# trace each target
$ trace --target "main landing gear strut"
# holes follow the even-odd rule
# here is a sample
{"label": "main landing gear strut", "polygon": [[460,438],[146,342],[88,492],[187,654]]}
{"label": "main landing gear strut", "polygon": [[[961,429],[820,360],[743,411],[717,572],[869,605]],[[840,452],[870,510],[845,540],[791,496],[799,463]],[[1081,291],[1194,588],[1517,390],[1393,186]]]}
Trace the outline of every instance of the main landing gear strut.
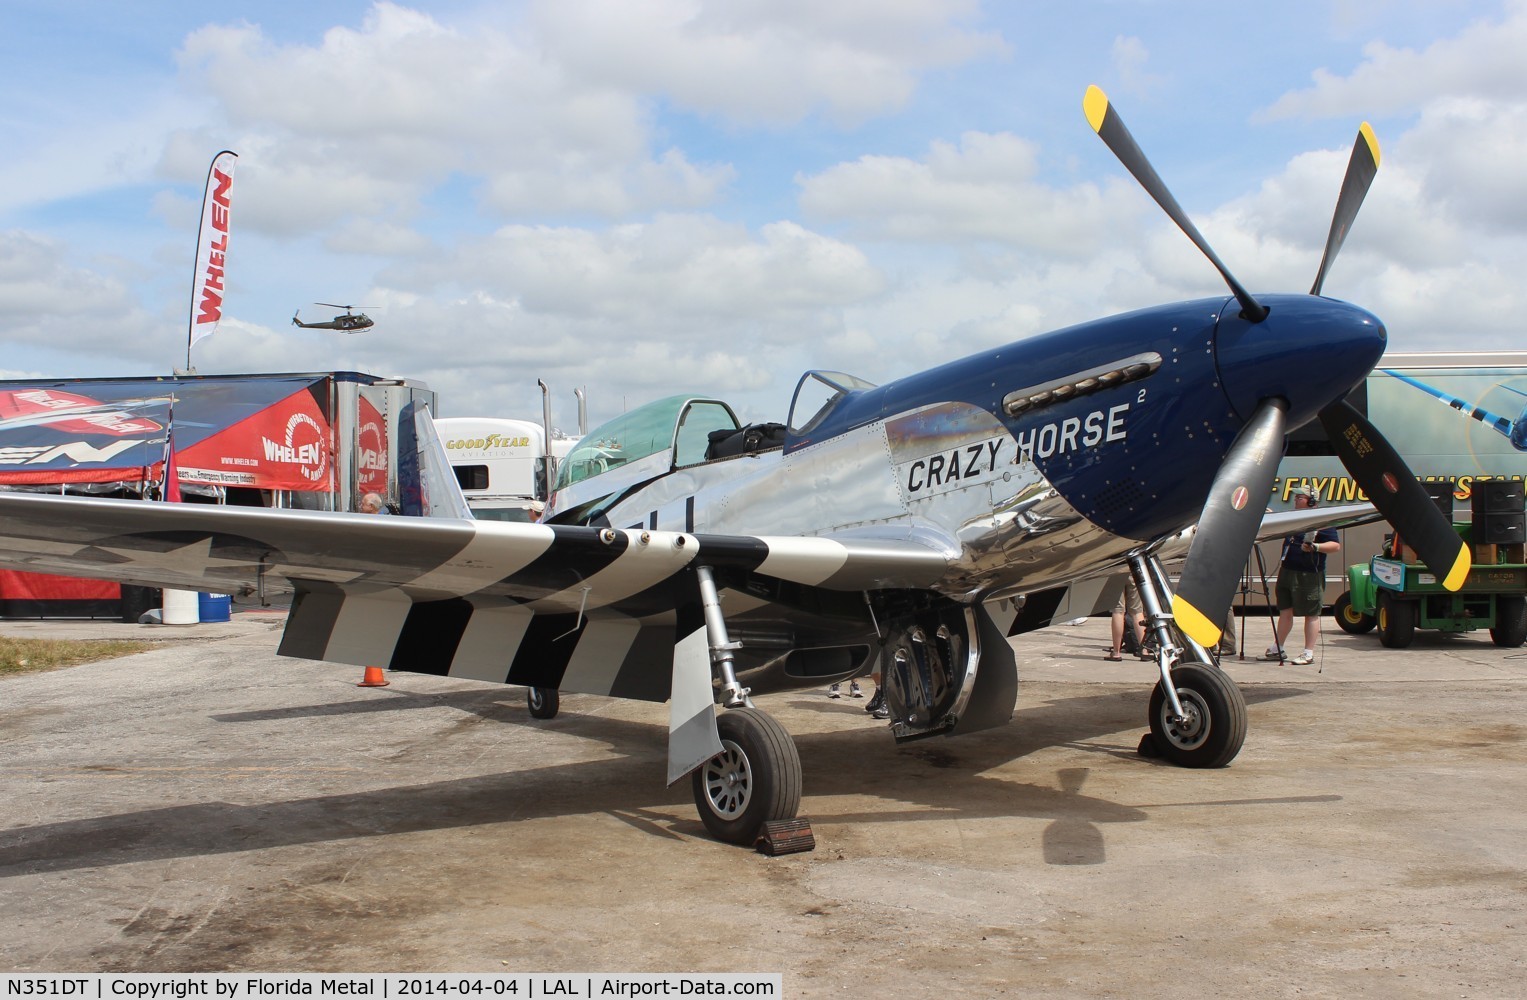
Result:
{"label": "main landing gear strut", "polygon": [[[801,763],[793,739],[777,721],[751,704],[748,691],[737,679],[733,658],[740,644],[730,640],[710,567],[696,567],[711,667],[724,711],[715,720],[721,751],[691,772],[692,793],[701,820],[710,834],[725,842],[751,844],[766,822],[795,819],[800,803],[802,783]],[[1141,745],[1141,753],[1189,768],[1212,768],[1226,766],[1240,751],[1247,733],[1247,714],[1244,698],[1234,682],[1215,665],[1206,650],[1176,628],[1168,607],[1171,590],[1157,556],[1136,554],[1128,560],[1154,640],[1160,679],[1151,693],[1148,715],[1150,730]]]}
{"label": "main landing gear strut", "polygon": [[1159,559],[1153,555],[1129,557],[1129,565],[1147,617],[1149,635],[1153,638],[1161,677],[1150,695],[1148,718],[1151,732],[1142,739],[1139,752],[1188,768],[1214,768],[1226,766],[1240,751],[1247,732],[1247,710],[1243,695],[1228,675],[1215,665],[1206,649],[1175,628],[1168,606],[1171,592]]}
{"label": "main landing gear strut", "polygon": [[734,673],[734,652],[740,644],[730,641],[710,568],[703,566],[696,569],[713,669],[721,681],[721,702],[727,709],[715,720],[723,751],[692,772],[692,791],[701,820],[710,833],[721,841],[750,845],[765,822],[795,818],[799,808],[802,782],[800,758],[791,736],[774,718],[754,707]]}

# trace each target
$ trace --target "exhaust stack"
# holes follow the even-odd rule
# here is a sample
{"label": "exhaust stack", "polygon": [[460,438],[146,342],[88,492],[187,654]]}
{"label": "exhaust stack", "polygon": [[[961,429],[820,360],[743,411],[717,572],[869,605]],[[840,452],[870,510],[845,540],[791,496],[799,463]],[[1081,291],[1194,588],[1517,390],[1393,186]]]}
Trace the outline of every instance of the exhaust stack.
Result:
{"label": "exhaust stack", "polygon": [[556,458],[552,450],[552,413],[549,388],[544,381],[538,378],[537,383],[542,393],[543,401],[543,480],[540,495],[542,499],[549,498],[556,479]]}

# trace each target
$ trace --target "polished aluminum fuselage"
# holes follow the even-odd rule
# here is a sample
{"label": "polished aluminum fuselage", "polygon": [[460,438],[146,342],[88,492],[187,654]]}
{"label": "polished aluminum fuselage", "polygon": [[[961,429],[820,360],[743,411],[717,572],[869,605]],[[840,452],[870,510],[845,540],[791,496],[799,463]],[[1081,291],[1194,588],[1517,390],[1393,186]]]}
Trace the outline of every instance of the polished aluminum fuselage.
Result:
{"label": "polished aluminum fuselage", "polygon": [[[721,534],[806,535],[917,540],[946,554],[950,570],[934,589],[963,602],[1046,586],[1078,576],[1089,567],[1115,559],[1140,541],[1118,537],[1093,524],[1053,488],[1030,455],[1021,453],[1010,432],[986,411],[958,403],[930,407],[907,416],[931,423],[956,411],[953,429],[921,436],[897,435],[898,421],[878,421],[788,453],[778,450],[682,468],[658,477],[604,514],[610,525]],[[937,459],[936,475],[928,466]]]}
{"label": "polished aluminum fuselage", "polygon": [[1235,299],[1201,300],[1127,314],[988,350],[882,386],[854,386],[807,420],[791,414],[784,448],[676,467],[676,451],[655,454],[580,482],[553,498],[553,523],[580,510],[599,512],[581,523],[758,537],[811,536],[918,543],[945,556],[946,570],[927,590],[964,605],[1037,592],[1116,570],[1127,553],[1172,537],[1196,522],[1225,456],[1263,399],[1284,399],[1290,428],[1298,427],[1363,379],[1384,349],[1385,332],[1372,315],[1343,303],[1311,296],[1270,296],[1270,315],[1255,324],[1240,316]]}

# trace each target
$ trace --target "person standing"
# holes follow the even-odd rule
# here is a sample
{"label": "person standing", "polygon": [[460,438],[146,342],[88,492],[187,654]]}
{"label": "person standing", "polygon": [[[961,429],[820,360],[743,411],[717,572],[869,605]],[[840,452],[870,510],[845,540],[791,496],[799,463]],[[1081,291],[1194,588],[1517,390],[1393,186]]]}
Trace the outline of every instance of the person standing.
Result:
{"label": "person standing", "polygon": [[[1290,661],[1296,665],[1312,664],[1319,639],[1325,580],[1326,556],[1341,550],[1339,535],[1334,528],[1322,528],[1315,532],[1287,536],[1284,540],[1276,588],[1279,617],[1275,630],[1275,644],[1266,650],[1262,659],[1283,662],[1286,658],[1285,643],[1291,633],[1295,614],[1303,617],[1304,650]],[[1318,506],[1318,495],[1312,490],[1295,493],[1295,510],[1303,510]]]}
{"label": "person standing", "polygon": [[[862,689],[856,680],[851,680],[849,693],[851,698],[863,698]],[[830,686],[829,690],[828,697],[833,699],[837,699],[841,697],[841,683],[835,683]]]}
{"label": "person standing", "polygon": [[[886,699],[881,672],[877,671],[870,676],[876,687],[875,694],[863,709],[876,720],[887,720],[891,716]],[[864,698],[861,687],[856,680],[850,680],[850,698]],[[828,697],[834,699],[841,698],[841,684],[832,684],[828,690]]]}
{"label": "person standing", "polygon": [[888,720],[890,716],[890,711],[887,703],[885,686],[881,672],[877,670],[870,676],[876,687],[875,694],[869,702],[865,705],[864,710],[877,720]]}
{"label": "person standing", "polygon": [[1122,661],[1126,632],[1126,627],[1133,633],[1135,651],[1143,654],[1144,629],[1142,623],[1142,605],[1138,591],[1132,578],[1128,578],[1111,616],[1111,649],[1105,654],[1105,659],[1111,661]]}

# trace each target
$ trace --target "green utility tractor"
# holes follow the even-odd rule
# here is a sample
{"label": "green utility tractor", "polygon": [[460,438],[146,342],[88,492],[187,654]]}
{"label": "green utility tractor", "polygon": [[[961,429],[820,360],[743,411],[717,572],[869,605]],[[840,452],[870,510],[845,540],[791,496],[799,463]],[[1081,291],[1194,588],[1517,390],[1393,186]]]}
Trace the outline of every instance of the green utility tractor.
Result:
{"label": "green utility tractor", "polygon": [[[1474,564],[1459,591],[1448,593],[1438,578],[1419,563],[1405,561],[1406,554],[1397,539],[1387,554],[1373,557],[1368,564],[1348,567],[1349,589],[1334,602],[1334,618],[1344,631],[1357,635],[1377,629],[1383,647],[1407,648],[1417,627],[1455,633],[1487,628],[1496,646],[1515,648],[1527,641],[1527,569],[1522,544],[1473,544]],[[1470,542],[1473,525],[1455,524],[1466,542]]]}

